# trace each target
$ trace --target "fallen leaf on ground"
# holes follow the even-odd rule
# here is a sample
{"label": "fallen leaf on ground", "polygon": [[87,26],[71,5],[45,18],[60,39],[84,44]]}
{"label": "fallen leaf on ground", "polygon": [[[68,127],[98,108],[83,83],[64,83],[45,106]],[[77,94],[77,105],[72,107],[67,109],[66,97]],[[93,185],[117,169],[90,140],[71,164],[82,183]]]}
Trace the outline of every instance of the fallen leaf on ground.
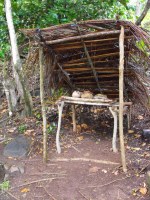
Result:
{"label": "fallen leaf on ground", "polygon": [[136,118],[140,120],[144,118],[142,115],[140,115]]}
{"label": "fallen leaf on ground", "polygon": [[30,129],[32,130],[26,130],[24,134],[27,135],[29,135],[34,132],[34,129]]}
{"label": "fallen leaf on ground", "polygon": [[139,189],[132,189],[132,195],[135,196],[136,196]]}
{"label": "fallen leaf on ground", "polygon": [[103,169],[102,170],[103,173],[107,173],[107,170]]}
{"label": "fallen leaf on ground", "polygon": [[146,147],[146,143],[142,143],[143,148],[145,145]]}
{"label": "fallen leaf on ground", "polygon": [[137,134],[134,134],[135,139],[136,138],[140,138],[141,136]]}
{"label": "fallen leaf on ground", "polygon": [[4,113],[7,112],[7,109],[3,109],[1,112],[2,115]]}
{"label": "fallen leaf on ground", "polygon": [[131,147],[131,150],[136,151],[138,151],[142,149],[138,147],[137,147]]}
{"label": "fallen leaf on ground", "polygon": [[80,136],[76,138],[80,141],[81,141],[85,138],[82,136]]}
{"label": "fallen leaf on ground", "polygon": [[20,191],[23,193],[26,193],[30,191],[30,189],[28,188],[24,188]]}
{"label": "fallen leaf on ground", "polygon": [[7,158],[10,159],[15,160],[15,158],[10,156]]}
{"label": "fallen leaf on ground", "polygon": [[134,130],[128,130],[128,133],[133,134],[134,132]]}
{"label": "fallen leaf on ground", "polygon": [[81,126],[79,125],[77,125],[77,133],[80,133],[81,131]]}
{"label": "fallen leaf on ground", "polygon": [[89,173],[94,173],[98,172],[99,168],[100,167],[95,166],[89,169]]}
{"label": "fallen leaf on ground", "polygon": [[114,175],[118,175],[119,174],[118,170],[116,170],[112,172]]}
{"label": "fallen leaf on ground", "polygon": [[81,128],[86,129],[88,129],[88,125],[84,123],[82,125],[81,123]]}
{"label": "fallen leaf on ground", "polygon": [[8,129],[8,132],[12,133],[17,129],[15,127],[13,128]]}
{"label": "fallen leaf on ground", "polygon": [[147,188],[145,187],[141,187],[143,188],[139,188],[141,189],[139,190],[142,195],[145,195],[147,192]]}

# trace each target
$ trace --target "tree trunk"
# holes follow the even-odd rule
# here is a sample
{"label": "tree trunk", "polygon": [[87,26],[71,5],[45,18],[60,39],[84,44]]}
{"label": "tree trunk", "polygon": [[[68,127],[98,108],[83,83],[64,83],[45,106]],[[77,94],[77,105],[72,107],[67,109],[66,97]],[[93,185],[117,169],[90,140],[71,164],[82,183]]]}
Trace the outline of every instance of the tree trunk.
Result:
{"label": "tree trunk", "polygon": [[40,45],[39,50],[39,57],[40,73],[40,94],[42,111],[43,125],[43,161],[46,162],[47,160],[47,127],[46,112],[45,104],[44,99],[44,76],[43,61],[43,49]]}
{"label": "tree trunk", "polygon": [[135,23],[136,21],[139,17],[141,13],[141,2],[137,0],[136,4],[135,17]]}
{"label": "tree trunk", "polygon": [[15,85],[13,81],[8,75],[6,60],[3,64],[3,86],[7,101],[8,104],[9,116],[13,116],[12,115],[16,108],[17,102],[17,98],[15,90]]}
{"label": "tree trunk", "polygon": [[140,17],[137,19],[136,24],[137,25],[141,25],[142,20],[143,20],[147,13],[150,8],[150,0],[148,0],[142,13]]}
{"label": "tree trunk", "polygon": [[16,36],[13,21],[12,16],[11,5],[11,1],[9,0],[5,0],[5,9],[7,22],[9,33],[11,45],[11,49],[13,64],[13,74],[15,79],[18,92],[19,95],[25,104],[25,108],[26,116],[30,116],[32,113],[32,99],[30,94],[25,85],[22,72],[22,65],[21,60],[20,58],[18,49]]}

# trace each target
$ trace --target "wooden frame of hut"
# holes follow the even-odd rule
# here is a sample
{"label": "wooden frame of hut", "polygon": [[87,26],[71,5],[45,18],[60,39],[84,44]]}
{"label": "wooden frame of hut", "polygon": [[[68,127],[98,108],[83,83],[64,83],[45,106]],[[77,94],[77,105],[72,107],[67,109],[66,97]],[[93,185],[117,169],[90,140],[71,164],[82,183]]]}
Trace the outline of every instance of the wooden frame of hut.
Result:
{"label": "wooden frame of hut", "polygon": [[123,168],[126,172],[125,154],[123,136],[123,101],[138,101],[143,105],[147,107],[149,102],[149,98],[146,85],[148,81],[146,74],[150,65],[150,36],[148,32],[140,28],[131,22],[119,20],[120,21],[112,20],[91,20],[89,21],[74,22],[67,24],[59,25],[41,29],[26,29],[21,31],[29,37],[34,39],[35,43],[41,47],[43,52],[44,58],[45,74],[44,83],[47,89],[53,88],[57,89],[64,84],[68,86],[71,91],[86,89],[90,90],[94,93],[101,93],[107,95],[108,98],[117,100],[119,103],[119,129],[121,153]]}

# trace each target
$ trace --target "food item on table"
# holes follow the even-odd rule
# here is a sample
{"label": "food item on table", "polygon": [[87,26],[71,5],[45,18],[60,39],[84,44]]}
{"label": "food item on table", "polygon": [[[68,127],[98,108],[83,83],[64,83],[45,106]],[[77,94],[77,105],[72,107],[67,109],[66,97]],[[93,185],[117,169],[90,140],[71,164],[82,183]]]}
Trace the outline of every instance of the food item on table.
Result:
{"label": "food item on table", "polygon": [[75,91],[72,93],[72,97],[79,98],[81,97],[81,92],[79,91]]}
{"label": "food item on table", "polygon": [[93,99],[93,95],[92,92],[88,91],[84,91],[83,93],[82,91],[81,98]]}

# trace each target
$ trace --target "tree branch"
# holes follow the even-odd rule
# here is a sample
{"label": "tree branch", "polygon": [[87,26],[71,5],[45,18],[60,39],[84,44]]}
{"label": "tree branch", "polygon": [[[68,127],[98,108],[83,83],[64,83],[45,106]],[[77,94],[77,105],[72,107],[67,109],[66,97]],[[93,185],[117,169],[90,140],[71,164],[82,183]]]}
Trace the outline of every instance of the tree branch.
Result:
{"label": "tree branch", "polygon": [[137,25],[141,25],[141,23],[144,18],[147,14],[147,13],[150,8],[150,0],[148,0],[143,11],[141,15],[137,20],[135,24]]}

